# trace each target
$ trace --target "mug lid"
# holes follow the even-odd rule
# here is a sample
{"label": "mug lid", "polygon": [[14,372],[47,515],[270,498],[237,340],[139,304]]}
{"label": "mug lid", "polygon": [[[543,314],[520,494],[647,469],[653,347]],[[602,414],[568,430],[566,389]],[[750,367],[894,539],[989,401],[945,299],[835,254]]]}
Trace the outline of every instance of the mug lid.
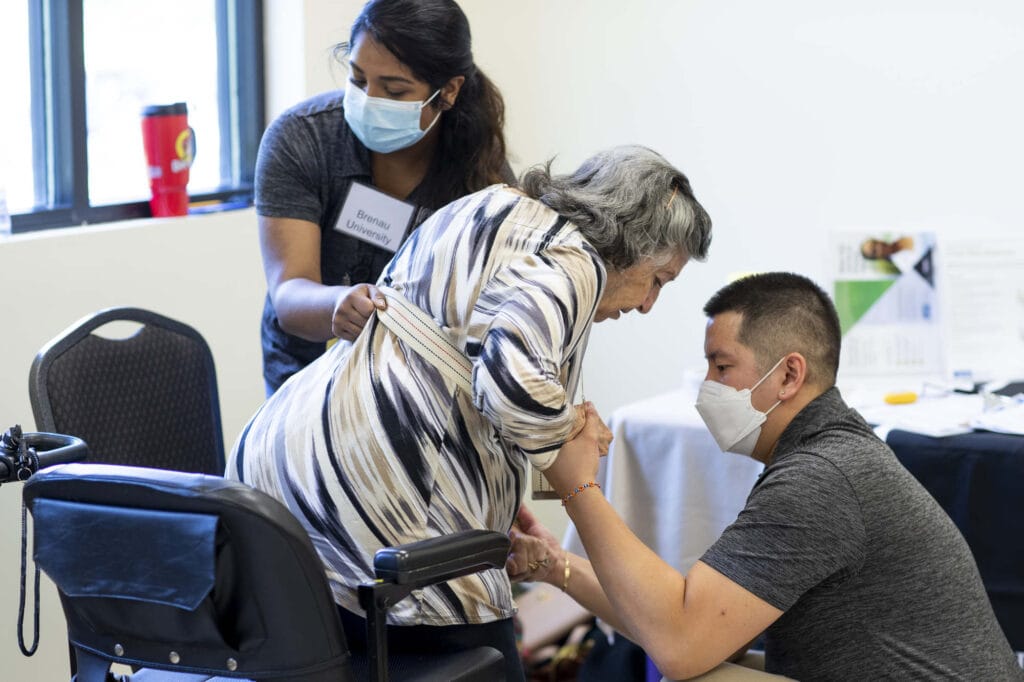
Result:
{"label": "mug lid", "polygon": [[185,102],[177,102],[177,103],[162,105],[149,105],[144,107],[142,111],[142,116],[171,115],[187,115],[187,106]]}

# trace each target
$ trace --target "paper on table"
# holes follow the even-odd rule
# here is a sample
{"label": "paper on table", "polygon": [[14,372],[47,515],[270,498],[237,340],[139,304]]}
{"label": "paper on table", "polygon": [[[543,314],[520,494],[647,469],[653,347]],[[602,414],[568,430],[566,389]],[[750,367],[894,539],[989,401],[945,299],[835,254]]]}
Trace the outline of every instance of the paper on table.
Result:
{"label": "paper on table", "polygon": [[939,397],[922,397],[912,404],[895,405],[881,404],[857,409],[867,421],[886,430],[897,429],[938,437],[968,433],[973,430],[972,421],[982,413],[984,406],[982,396],[976,395],[951,394]]}
{"label": "paper on table", "polygon": [[1008,434],[1024,435],[1024,403],[1017,403],[998,410],[986,412],[976,416],[971,422],[974,428]]}

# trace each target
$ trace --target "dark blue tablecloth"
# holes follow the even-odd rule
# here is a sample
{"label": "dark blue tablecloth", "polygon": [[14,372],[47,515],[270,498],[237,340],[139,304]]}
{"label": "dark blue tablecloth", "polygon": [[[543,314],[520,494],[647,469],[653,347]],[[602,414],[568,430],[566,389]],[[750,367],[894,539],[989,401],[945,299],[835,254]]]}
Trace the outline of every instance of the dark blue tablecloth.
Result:
{"label": "dark blue tablecloth", "polygon": [[899,459],[933,496],[957,524],[973,552],[996,615],[1014,649],[1024,652],[1024,437],[986,432],[978,432],[941,438],[929,437],[893,429],[888,435],[887,442]]}

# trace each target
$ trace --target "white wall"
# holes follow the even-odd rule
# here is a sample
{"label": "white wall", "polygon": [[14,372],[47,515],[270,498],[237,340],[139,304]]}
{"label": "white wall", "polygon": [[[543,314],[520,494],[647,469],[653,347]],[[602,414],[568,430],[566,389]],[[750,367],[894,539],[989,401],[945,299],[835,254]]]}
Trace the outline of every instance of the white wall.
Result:
{"label": "white wall", "polygon": [[[616,143],[645,143],[683,168],[716,223],[710,262],[688,266],[651,313],[596,326],[585,365],[586,394],[606,414],[622,404],[678,386],[685,368],[702,368],[703,302],[734,272],[788,268],[824,280],[826,233],[837,228],[885,228],[987,236],[1020,230],[1019,190],[1024,184],[1024,87],[1024,6],[1014,0],[836,0],[827,3],[810,0],[557,0],[461,0],[474,31],[476,60],[504,91],[508,109],[507,134],[516,170],[557,155],[555,169],[567,171],[593,151]],[[0,427],[32,424],[26,385],[31,358],[45,341],[86,313],[115,303],[146,306],[190,323],[207,336],[216,358],[226,439],[230,442],[262,397],[257,320],[264,291],[252,211],[213,216],[132,223],[0,240]],[[326,0],[267,0],[268,109],[272,115],[306,95],[341,85],[345,74],[330,66],[330,46],[344,39],[361,2]],[[5,679],[61,680],[66,668],[63,622],[51,587],[44,591],[43,640],[37,657],[26,659],[17,650],[15,631],[19,487],[0,488],[0,543],[4,548],[0,566],[11,578],[0,596],[0,647]],[[565,524],[557,503],[540,504],[541,515],[560,533]]]}
{"label": "white wall", "polygon": [[359,2],[330,0],[264,0],[265,65],[267,84],[267,115],[269,121],[284,109],[312,94],[343,87],[347,75],[332,57],[332,48],[337,44],[348,40],[350,26],[363,4]]}

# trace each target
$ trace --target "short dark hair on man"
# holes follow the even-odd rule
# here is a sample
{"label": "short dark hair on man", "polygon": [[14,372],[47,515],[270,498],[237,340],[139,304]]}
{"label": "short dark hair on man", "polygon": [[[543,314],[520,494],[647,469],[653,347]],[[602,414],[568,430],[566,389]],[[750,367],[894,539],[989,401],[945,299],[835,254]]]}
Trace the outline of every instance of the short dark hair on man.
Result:
{"label": "short dark hair on man", "polygon": [[721,289],[710,298],[703,310],[709,318],[727,312],[742,314],[738,340],[753,351],[760,371],[765,371],[787,353],[799,351],[808,361],[807,382],[826,388],[834,385],[838,368],[841,343],[841,330],[837,312],[831,299],[816,283],[801,275],[784,272],[754,274],[735,280]]}

